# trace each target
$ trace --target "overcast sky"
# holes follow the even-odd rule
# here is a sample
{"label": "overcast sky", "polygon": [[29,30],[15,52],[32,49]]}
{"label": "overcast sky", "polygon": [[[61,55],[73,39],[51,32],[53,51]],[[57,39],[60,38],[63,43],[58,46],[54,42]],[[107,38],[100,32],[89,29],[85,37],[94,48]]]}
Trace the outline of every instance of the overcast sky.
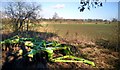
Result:
{"label": "overcast sky", "polygon": [[[55,12],[59,15],[58,16],[68,19],[104,19],[111,20],[113,18],[118,18],[118,1],[120,0],[109,0],[109,2],[107,1],[108,2],[103,2],[103,7],[93,8],[92,7],[90,11],[87,9],[86,8],[84,12],[79,12],[79,8],[78,10],[79,4],[79,0],[71,0],[73,1],[69,0],[59,0],[61,1],[55,0],[45,0],[37,1],[39,0],[35,0],[33,1],[39,3],[42,7],[41,6],[42,10],[41,13],[37,13],[42,15],[42,17],[47,18],[52,18],[52,17]],[[0,10],[1,10],[5,9],[3,7],[7,5],[7,2],[11,2],[11,0],[5,0],[0,2],[1,6],[0,5]],[[31,0],[27,0],[29,1]]]}

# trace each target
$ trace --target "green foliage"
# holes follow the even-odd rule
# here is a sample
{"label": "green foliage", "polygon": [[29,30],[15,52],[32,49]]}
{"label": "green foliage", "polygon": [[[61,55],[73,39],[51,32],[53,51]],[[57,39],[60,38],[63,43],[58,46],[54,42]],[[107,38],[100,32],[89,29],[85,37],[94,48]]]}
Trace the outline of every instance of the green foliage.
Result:
{"label": "green foliage", "polygon": [[91,8],[91,6],[95,8],[98,7],[102,7],[103,6],[103,2],[102,4],[101,0],[80,0],[80,7],[77,8],[81,10],[79,11],[82,12],[85,10],[86,7],[89,11]]}
{"label": "green foliage", "polygon": [[[27,47],[31,48],[26,51],[29,51],[22,56],[26,56],[25,57],[27,56],[31,58],[35,58],[34,55],[36,55],[38,52],[38,54],[44,52],[48,53],[47,54],[47,57],[48,61],[57,62],[81,62],[92,65],[93,66],[95,66],[94,62],[87,60],[85,60],[85,59],[72,56],[72,52],[70,50],[70,46],[64,45],[59,43],[55,41],[51,41],[50,43],[50,41],[48,42],[44,40],[40,41],[33,38],[20,38],[19,36],[15,36],[11,38],[3,41],[2,40],[1,44],[9,44],[7,43],[12,44],[16,44],[21,43],[25,44],[21,46],[23,47]],[[55,55],[54,51],[59,51],[60,50],[64,50],[61,52],[65,54],[60,57],[54,57],[54,53]],[[24,52],[22,50],[19,50],[19,55],[20,55]],[[67,60],[67,59],[71,59],[72,60]]]}

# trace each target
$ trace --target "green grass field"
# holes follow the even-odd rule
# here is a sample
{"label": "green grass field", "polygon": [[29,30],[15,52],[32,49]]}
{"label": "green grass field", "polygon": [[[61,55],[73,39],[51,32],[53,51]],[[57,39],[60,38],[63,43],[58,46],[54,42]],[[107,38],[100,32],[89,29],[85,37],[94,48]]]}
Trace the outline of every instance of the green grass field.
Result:
{"label": "green grass field", "polygon": [[[43,32],[50,32],[54,33],[63,38],[69,39],[70,40],[74,40],[76,39],[80,41],[88,41],[86,42],[92,41],[94,42],[99,39],[104,39],[110,41],[110,43],[112,43],[117,44],[118,40],[118,28],[117,24],[112,23],[114,24],[49,24],[49,22],[47,27],[43,27],[39,26],[39,24],[38,24],[35,26],[33,27],[32,25],[32,30],[40,32],[42,31]],[[8,26],[3,26],[3,27],[5,30],[9,28],[5,28]],[[42,25],[44,26],[44,24]],[[10,27],[9,25],[8,27]]]}
{"label": "green grass field", "polygon": [[[43,27],[39,24],[32,26],[29,28],[31,33],[28,33],[28,36],[27,33],[28,32],[19,33],[21,37],[28,37],[32,36],[33,37],[37,37],[42,39],[56,41],[56,38],[58,41],[58,42],[72,45],[76,47],[75,54],[77,56],[85,58],[94,62],[95,62],[96,66],[97,67],[91,67],[88,65],[87,65],[80,63],[73,63],[75,64],[69,63],[55,63],[51,64],[48,63],[49,68],[55,68],[63,66],[64,67],[71,67],[71,64],[75,66],[75,67],[92,68],[110,68],[114,68],[119,69],[119,52],[115,51],[120,47],[117,47],[118,41],[118,28],[117,24],[50,24],[49,22],[47,27],[45,23],[45,25],[41,23]],[[1,34],[3,34],[3,38],[5,36],[6,38],[14,33],[12,30],[12,25],[10,24],[3,24],[1,30]],[[94,42],[93,43],[99,40],[100,39],[104,39],[108,41],[111,45],[103,46],[105,47],[99,46],[95,43],[95,45],[91,44],[89,44],[90,41]],[[83,41],[82,43],[74,44],[77,42],[74,40]],[[4,56],[6,56],[6,52],[2,52],[2,56]],[[49,34],[54,34],[54,33],[56,34],[52,36]],[[61,37],[65,40],[59,40],[61,39]],[[106,42],[102,41],[105,42],[102,44],[106,44]],[[6,59],[4,58],[5,59],[1,59],[1,61]],[[64,41],[67,40],[68,42]],[[60,37],[59,37],[57,36],[61,36]],[[50,35],[50,39],[49,37]],[[48,39],[45,39],[46,38]],[[64,42],[61,42],[62,41]]]}
{"label": "green grass field", "polygon": [[115,42],[114,43],[118,41],[117,38],[118,40],[117,36],[118,38],[117,29],[117,25],[115,24],[49,24],[48,27],[49,28],[51,29],[52,28],[55,33],[56,33],[60,36],[64,38],[72,39],[76,39],[88,41],[95,41],[99,39],[103,39],[108,40],[111,42]]}

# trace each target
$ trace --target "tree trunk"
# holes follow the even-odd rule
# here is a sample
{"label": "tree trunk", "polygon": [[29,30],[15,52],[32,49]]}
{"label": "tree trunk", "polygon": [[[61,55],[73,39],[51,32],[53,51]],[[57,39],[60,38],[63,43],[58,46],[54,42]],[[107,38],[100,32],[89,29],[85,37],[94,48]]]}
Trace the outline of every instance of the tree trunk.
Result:
{"label": "tree trunk", "polygon": [[30,20],[28,20],[27,25],[27,30],[28,32]]}
{"label": "tree trunk", "polygon": [[28,30],[29,26],[28,28],[28,22],[27,25],[27,32]]}

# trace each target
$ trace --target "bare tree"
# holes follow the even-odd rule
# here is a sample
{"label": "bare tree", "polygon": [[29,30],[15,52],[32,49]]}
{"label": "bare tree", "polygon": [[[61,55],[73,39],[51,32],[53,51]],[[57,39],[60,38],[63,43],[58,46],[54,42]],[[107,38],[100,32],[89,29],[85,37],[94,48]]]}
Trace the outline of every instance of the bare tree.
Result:
{"label": "bare tree", "polygon": [[115,17],[114,19],[113,17],[112,22],[117,22],[118,21]]}
{"label": "bare tree", "polygon": [[[9,2],[5,9],[5,11],[9,18],[11,18],[12,21],[15,28],[15,31],[17,31],[21,29],[22,29],[23,25],[24,27],[24,22],[27,21],[29,21],[31,19],[36,19],[36,17],[37,17],[39,12],[41,11],[41,5],[39,5],[34,2],[33,3],[27,2]],[[28,22],[27,24],[27,31],[28,29]]]}
{"label": "bare tree", "polygon": [[55,12],[52,18],[52,19],[56,19],[59,18],[58,14]]}

